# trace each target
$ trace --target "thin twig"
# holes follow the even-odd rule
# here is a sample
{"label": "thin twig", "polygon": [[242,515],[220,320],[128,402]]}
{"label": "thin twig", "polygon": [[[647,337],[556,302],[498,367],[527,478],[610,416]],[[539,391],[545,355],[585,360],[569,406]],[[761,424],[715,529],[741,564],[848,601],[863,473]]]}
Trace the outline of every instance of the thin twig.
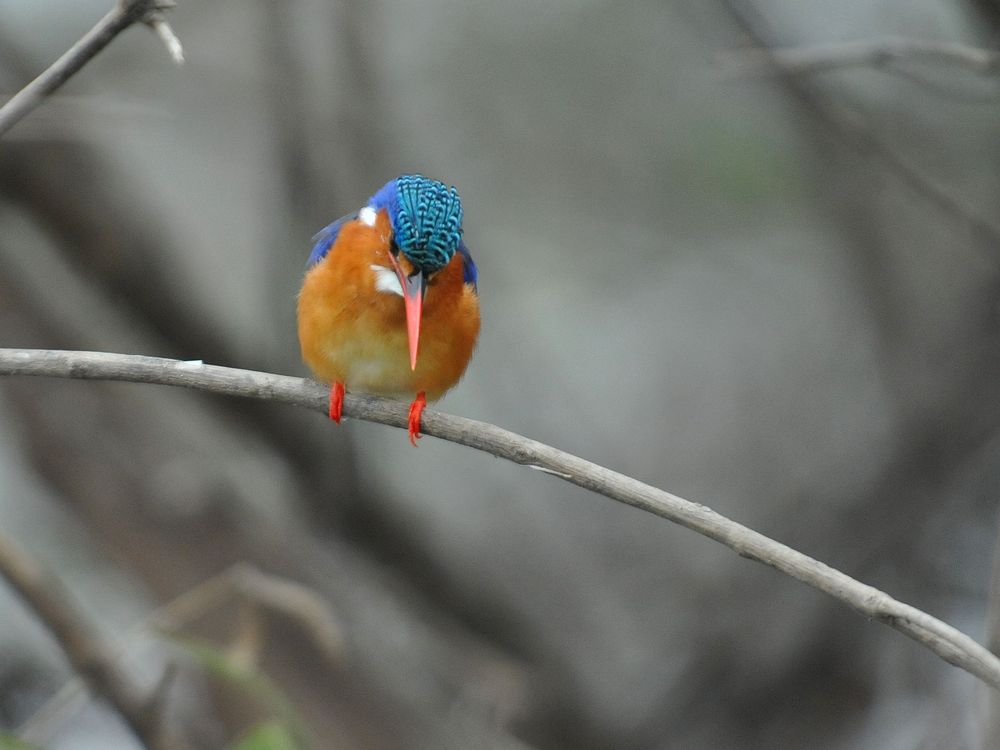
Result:
{"label": "thin twig", "polygon": [[140,741],[150,750],[179,747],[176,738],[168,737],[160,722],[159,706],[152,706],[140,697],[140,692],[129,677],[116,666],[112,653],[98,636],[85,615],[76,608],[69,592],[65,590],[60,581],[45,570],[34,558],[8,538],[0,535],[0,573],[24,599],[53,635],[73,667],[86,681],[95,693],[106,699],[122,717]]}
{"label": "thin twig", "polygon": [[892,63],[909,61],[937,63],[965,68],[983,75],[995,75],[1000,69],[1000,51],[968,46],[960,43],[914,39],[901,37],[882,37],[871,39],[797,47],[763,49],[758,47],[724,53],[720,58],[724,70],[735,74],[758,73],[772,73],[777,65],[783,73],[801,75],[848,67],[882,67]]}
{"label": "thin twig", "polygon": [[[637,480],[493,425],[429,410],[424,412],[421,429],[425,434],[469,446],[522,465],[540,467],[569,482],[676,523],[723,544],[742,556],[768,565],[838,599],[864,615],[889,625],[917,641],[946,661],[973,674],[991,686],[1000,689],[1000,659],[970,637],[943,622],[845,574],[700,505],[642,483]],[[46,350],[0,349],[0,375],[39,376],[155,383],[289,404],[328,413],[328,389],[319,383],[288,376],[200,364],[196,366],[174,360],[122,354]],[[367,395],[347,394],[343,410],[347,416],[401,428],[407,425],[407,406],[399,402]]]}
{"label": "thin twig", "polygon": [[333,665],[339,664],[344,655],[346,639],[342,628],[327,602],[312,589],[295,581],[265,573],[249,563],[237,563],[219,575],[213,577],[150,614],[144,621],[139,632],[152,628],[167,633],[176,633],[193,620],[230,598],[236,597],[244,604],[249,605],[255,613],[272,612],[283,616],[299,624],[323,656]]}
{"label": "thin twig", "polygon": [[145,22],[154,31],[164,44],[174,63],[179,66],[183,64],[185,60],[182,44],[170,25],[162,12],[152,12],[148,17]]}
{"label": "thin twig", "polygon": [[183,63],[183,53],[179,41],[165,20],[162,11],[174,7],[174,0],[118,0],[113,9],[45,71],[12,97],[0,110],[0,137],[26,115],[41,104],[43,100],[61,86],[102,50],[120,33],[133,24],[139,22],[149,24],[162,39],[175,62]]}
{"label": "thin twig", "polygon": [[294,581],[267,574],[248,564],[241,564],[231,569],[229,576],[235,592],[257,611],[272,611],[300,624],[322,655],[332,664],[337,664],[342,660],[345,650],[345,638],[343,630],[327,603],[312,589]]}

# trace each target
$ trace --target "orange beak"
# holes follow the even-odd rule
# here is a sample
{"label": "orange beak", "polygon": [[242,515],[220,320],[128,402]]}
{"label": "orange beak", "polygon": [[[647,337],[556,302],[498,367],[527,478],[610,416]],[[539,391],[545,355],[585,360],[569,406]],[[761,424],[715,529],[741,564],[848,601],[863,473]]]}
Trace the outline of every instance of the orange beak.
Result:
{"label": "orange beak", "polygon": [[389,255],[403,292],[407,329],[411,370],[415,370],[418,353],[420,328],[422,313],[423,298],[426,287],[426,280],[422,271],[418,269],[408,276],[403,271],[394,254],[390,252]]}

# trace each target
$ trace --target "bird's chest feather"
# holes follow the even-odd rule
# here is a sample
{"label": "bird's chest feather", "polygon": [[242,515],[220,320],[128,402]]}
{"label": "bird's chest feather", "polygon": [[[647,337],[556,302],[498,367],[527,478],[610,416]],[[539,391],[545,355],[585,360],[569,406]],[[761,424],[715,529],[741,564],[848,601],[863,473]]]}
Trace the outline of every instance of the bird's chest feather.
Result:
{"label": "bird's chest feather", "polygon": [[460,377],[474,347],[479,327],[478,301],[471,287],[464,284],[460,265],[442,270],[427,290],[417,367],[411,371],[408,356],[406,321],[403,299],[390,288],[387,266],[388,259],[373,251],[366,257],[329,257],[308,272],[299,301],[299,321],[304,359],[318,376],[331,381],[339,381],[356,390],[393,395],[425,390],[432,399],[452,386]]}

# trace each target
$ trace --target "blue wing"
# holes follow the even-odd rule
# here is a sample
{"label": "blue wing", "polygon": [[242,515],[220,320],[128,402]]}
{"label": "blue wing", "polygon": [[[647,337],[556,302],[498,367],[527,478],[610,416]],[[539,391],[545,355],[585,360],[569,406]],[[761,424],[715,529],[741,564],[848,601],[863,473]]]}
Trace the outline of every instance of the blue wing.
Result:
{"label": "blue wing", "polygon": [[458,252],[462,255],[463,262],[464,282],[472,285],[478,294],[478,273],[476,265],[469,250],[463,240],[459,245]]}
{"label": "blue wing", "polygon": [[335,242],[343,225],[357,217],[357,212],[340,218],[329,225],[322,230],[313,237],[314,245],[306,265],[307,269],[320,262],[327,254]]}

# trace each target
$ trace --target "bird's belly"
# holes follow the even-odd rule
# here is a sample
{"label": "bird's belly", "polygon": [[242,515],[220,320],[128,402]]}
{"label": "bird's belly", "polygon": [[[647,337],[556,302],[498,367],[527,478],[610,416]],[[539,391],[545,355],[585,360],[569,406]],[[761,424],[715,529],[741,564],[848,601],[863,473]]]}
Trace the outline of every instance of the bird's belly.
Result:
{"label": "bird's belly", "polygon": [[383,395],[404,396],[413,392],[412,376],[406,357],[405,341],[401,341],[397,351],[371,351],[371,347],[366,347],[368,351],[358,352],[356,347],[350,346],[331,349],[327,355],[330,361],[338,363],[345,383],[353,390]]}
{"label": "bird's belly", "polygon": [[422,338],[416,371],[410,368],[405,331],[395,330],[375,338],[365,335],[341,338],[324,351],[324,358],[336,375],[333,379],[342,380],[349,390],[389,396],[410,397],[416,392],[425,391],[429,400],[435,400],[458,381],[471,354],[472,342],[464,343],[462,338],[429,335]]}

